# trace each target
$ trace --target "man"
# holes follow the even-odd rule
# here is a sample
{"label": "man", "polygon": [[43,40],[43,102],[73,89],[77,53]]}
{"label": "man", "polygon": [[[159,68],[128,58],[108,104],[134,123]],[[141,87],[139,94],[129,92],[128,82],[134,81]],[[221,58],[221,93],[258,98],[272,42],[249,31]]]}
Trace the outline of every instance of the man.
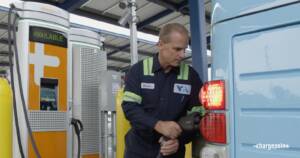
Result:
{"label": "man", "polygon": [[[124,158],[156,158],[159,152],[165,157],[174,158],[184,158],[185,150],[184,145],[190,141],[189,135],[184,132],[176,122],[180,117],[185,115],[187,111],[193,106],[199,106],[198,93],[202,83],[194,69],[181,62],[185,56],[185,50],[188,44],[188,32],[184,26],[176,23],[164,25],[160,32],[158,46],[159,53],[153,57],[145,59],[132,66],[126,77],[124,94],[122,106],[124,112],[132,127],[127,134],[125,138],[126,146]],[[162,136],[169,139],[162,142]]]}

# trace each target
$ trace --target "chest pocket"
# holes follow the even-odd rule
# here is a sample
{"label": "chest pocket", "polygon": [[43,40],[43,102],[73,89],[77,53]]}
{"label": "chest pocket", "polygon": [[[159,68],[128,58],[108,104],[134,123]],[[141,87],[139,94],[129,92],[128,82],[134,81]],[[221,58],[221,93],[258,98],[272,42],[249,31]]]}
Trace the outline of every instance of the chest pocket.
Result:
{"label": "chest pocket", "polygon": [[159,98],[158,94],[157,86],[156,86],[154,81],[150,78],[147,79],[142,81],[140,85],[142,96],[142,104],[145,111],[150,113],[156,109],[158,98]]}
{"label": "chest pocket", "polygon": [[[155,85],[154,73],[152,72],[153,64],[153,57],[149,57],[151,58],[144,59],[143,62],[143,75],[141,83],[141,92],[143,97],[142,102],[143,108],[144,108],[146,112],[158,111],[162,110],[162,111],[166,112],[166,116],[170,116],[172,117],[177,115],[182,112],[182,111],[185,107],[186,101],[189,99],[187,99],[190,94],[191,89],[190,85],[180,85],[180,84],[175,87],[177,93],[173,93],[173,85],[170,85],[168,88],[170,91],[168,96],[163,96],[167,98],[161,98],[159,90],[163,87],[159,87]],[[187,64],[181,63],[179,69],[179,73],[176,78],[179,83],[185,83],[188,81],[189,73],[189,67]],[[163,99],[168,99],[168,101],[167,101]],[[156,84],[160,84],[162,83],[158,83]],[[173,82],[170,83],[174,83],[174,80]],[[159,105],[162,104],[164,105]],[[172,106],[171,108],[169,107]]]}

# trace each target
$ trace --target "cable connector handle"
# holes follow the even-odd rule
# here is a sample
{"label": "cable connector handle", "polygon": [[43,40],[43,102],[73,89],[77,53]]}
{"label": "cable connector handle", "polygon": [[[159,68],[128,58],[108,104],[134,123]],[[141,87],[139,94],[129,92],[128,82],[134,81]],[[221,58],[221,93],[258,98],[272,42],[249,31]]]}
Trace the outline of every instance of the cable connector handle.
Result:
{"label": "cable connector handle", "polygon": [[82,122],[78,119],[72,118],[71,120],[71,124],[74,126],[76,134],[78,134],[84,130]]}

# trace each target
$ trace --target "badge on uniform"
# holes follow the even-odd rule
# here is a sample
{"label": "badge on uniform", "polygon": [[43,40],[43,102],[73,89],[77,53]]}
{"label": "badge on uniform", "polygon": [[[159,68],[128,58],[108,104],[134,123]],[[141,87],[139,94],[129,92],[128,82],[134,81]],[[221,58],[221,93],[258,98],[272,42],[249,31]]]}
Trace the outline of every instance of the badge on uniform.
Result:
{"label": "badge on uniform", "polygon": [[148,83],[142,82],[141,85],[141,89],[155,89],[155,84],[153,83]]}
{"label": "badge on uniform", "polygon": [[179,84],[175,83],[174,86],[174,90],[173,88],[174,93],[176,93],[188,95],[191,93],[191,85],[187,84]]}

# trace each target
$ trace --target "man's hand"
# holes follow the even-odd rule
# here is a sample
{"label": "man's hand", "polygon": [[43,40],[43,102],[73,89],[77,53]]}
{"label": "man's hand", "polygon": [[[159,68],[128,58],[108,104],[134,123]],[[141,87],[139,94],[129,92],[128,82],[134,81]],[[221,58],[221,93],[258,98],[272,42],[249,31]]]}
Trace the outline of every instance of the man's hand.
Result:
{"label": "man's hand", "polygon": [[176,122],[172,121],[158,121],[155,125],[154,129],[161,134],[166,137],[171,139],[175,139],[176,138],[181,134],[182,130],[178,124]]}
{"label": "man's hand", "polygon": [[172,154],[176,153],[179,147],[179,143],[178,139],[176,139],[162,140],[165,138],[161,137],[161,139],[159,141],[161,145],[160,152],[163,156],[171,155]]}

